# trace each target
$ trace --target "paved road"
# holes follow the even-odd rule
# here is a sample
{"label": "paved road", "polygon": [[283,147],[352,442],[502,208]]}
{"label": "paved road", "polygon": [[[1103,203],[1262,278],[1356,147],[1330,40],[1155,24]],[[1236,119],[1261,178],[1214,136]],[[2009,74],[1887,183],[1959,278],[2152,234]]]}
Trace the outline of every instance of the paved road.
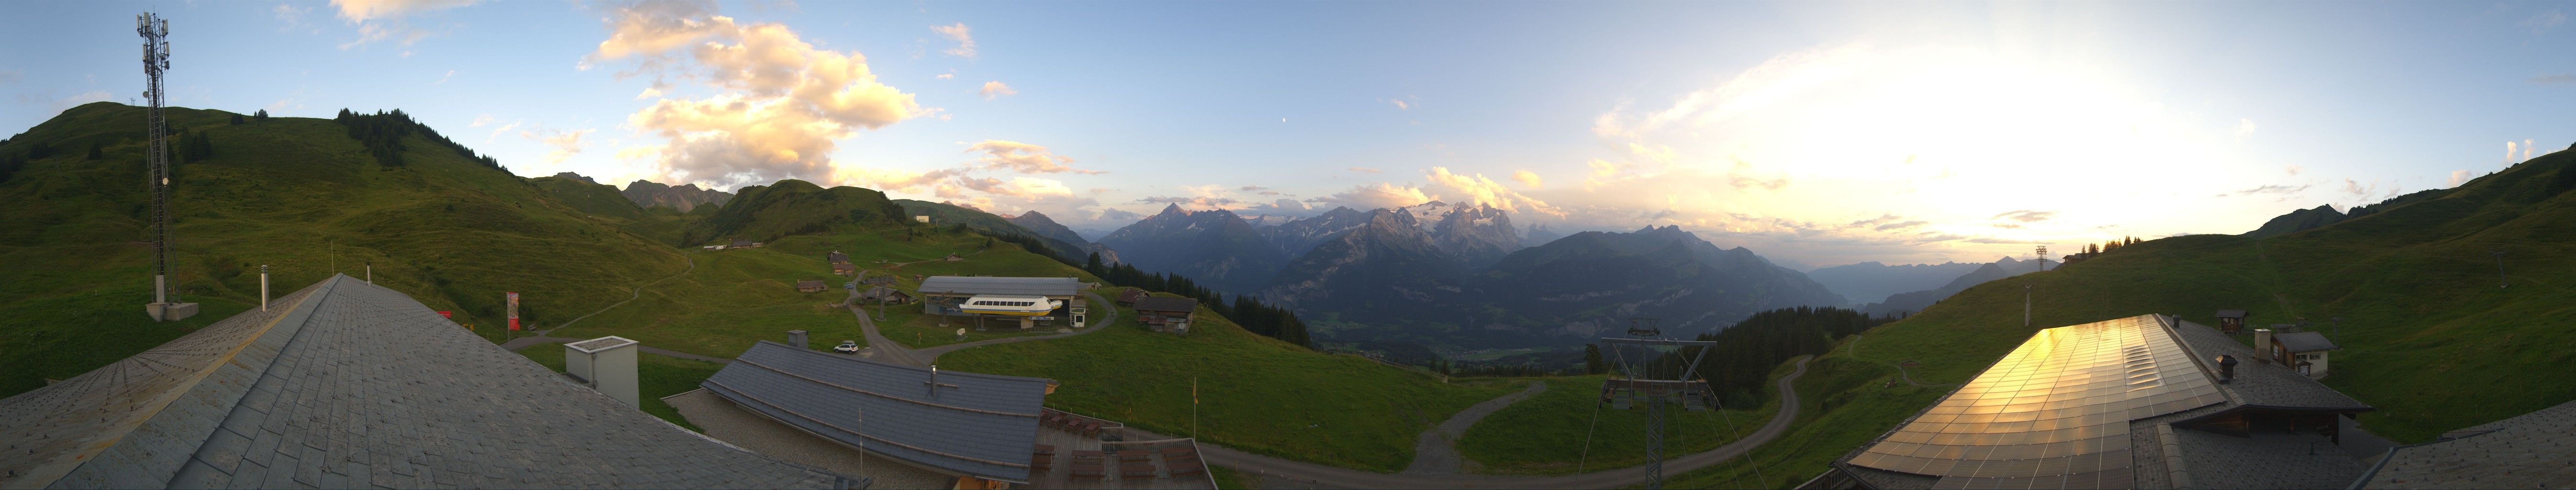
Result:
{"label": "paved road", "polygon": [[[1208,463],[1258,475],[1297,486],[1348,488],[1615,488],[1642,485],[1646,475],[1636,467],[1570,475],[1535,477],[1454,475],[1382,474],[1294,461],[1243,452],[1201,441],[1200,445]],[[1782,394],[1781,409],[1769,422],[1745,438],[1709,451],[1687,455],[1664,461],[1665,475],[1673,475],[1713,465],[1745,454],[1785,433],[1798,414],[1800,399],[1792,383],[1805,373],[1809,357],[1800,357],[1793,372],[1777,383]],[[1132,428],[1122,430],[1145,437],[1157,435]]]}
{"label": "paved road", "polygon": [[1455,443],[1466,430],[1485,417],[1509,405],[1543,392],[1547,387],[1546,381],[1535,381],[1525,390],[1508,394],[1468,407],[1442,423],[1424,432],[1418,437],[1415,460],[1401,473],[1424,475],[1455,475],[1462,471],[1464,459],[1456,450]]}

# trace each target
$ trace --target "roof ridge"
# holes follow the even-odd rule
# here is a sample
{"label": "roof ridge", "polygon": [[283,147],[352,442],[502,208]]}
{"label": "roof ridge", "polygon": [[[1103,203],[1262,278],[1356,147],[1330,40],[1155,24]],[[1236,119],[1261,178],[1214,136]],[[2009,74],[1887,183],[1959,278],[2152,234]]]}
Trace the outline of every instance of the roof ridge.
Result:
{"label": "roof ridge", "polygon": [[[297,298],[296,302],[240,340],[228,350],[186,375],[186,379],[172,385],[144,404],[147,408],[130,412],[128,419],[108,428],[108,433],[97,437],[106,441],[68,454],[77,463],[62,466],[59,458],[30,472],[26,477],[33,478],[59,467],[59,473],[50,475],[49,485],[71,475],[91,463],[101,460],[100,455],[116,448],[136,431],[151,423],[159,414],[187,395],[196,392],[206,379],[230,365],[245,349],[265,338],[289,318],[296,318],[298,327],[311,316],[308,304],[318,309],[320,303],[313,301],[318,297],[326,297],[338,287],[339,280],[348,276],[336,274],[318,284],[319,288]],[[192,434],[193,440],[202,443],[205,435],[221,428],[209,424],[202,433]],[[237,400],[251,388],[246,384],[238,387],[240,392],[226,398]],[[195,445],[186,453],[178,454],[180,463],[195,453]],[[168,469],[174,476],[180,465],[175,464]],[[153,476],[166,482],[169,478],[156,472]],[[251,372],[256,373],[266,370],[264,366]]]}

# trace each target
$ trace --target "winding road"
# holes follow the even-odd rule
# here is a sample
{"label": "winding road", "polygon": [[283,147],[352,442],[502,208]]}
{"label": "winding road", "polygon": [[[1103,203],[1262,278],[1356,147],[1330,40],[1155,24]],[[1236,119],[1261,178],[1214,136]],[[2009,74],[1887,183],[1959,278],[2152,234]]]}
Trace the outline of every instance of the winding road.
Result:
{"label": "winding road", "polygon": [[[1569,475],[1543,476],[1440,475],[1424,474],[1383,474],[1295,461],[1248,453],[1201,441],[1200,445],[1208,463],[1303,486],[1353,488],[1615,488],[1645,484],[1645,473],[1634,467]],[[1799,412],[1800,400],[1793,383],[1805,373],[1812,356],[1802,356],[1796,362],[1795,370],[1778,381],[1782,407],[1772,419],[1751,434],[1739,440],[1708,451],[1668,459],[1663,463],[1664,475],[1675,475],[1716,464],[1742,455],[1786,433]],[[1124,430],[1140,438],[1169,438],[1131,427]]]}
{"label": "winding road", "polygon": [[1415,458],[1402,473],[1421,475],[1454,475],[1461,472],[1465,458],[1456,451],[1455,442],[1475,423],[1507,406],[1545,391],[1548,385],[1545,381],[1533,381],[1527,389],[1505,395],[1479,403],[1462,410],[1434,428],[1425,431],[1418,437]]}

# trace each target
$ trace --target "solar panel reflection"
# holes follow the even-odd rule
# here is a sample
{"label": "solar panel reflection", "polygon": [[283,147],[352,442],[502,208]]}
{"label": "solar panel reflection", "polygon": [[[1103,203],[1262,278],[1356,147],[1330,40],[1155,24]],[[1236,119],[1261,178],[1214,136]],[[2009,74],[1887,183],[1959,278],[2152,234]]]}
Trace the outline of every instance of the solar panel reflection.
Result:
{"label": "solar panel reflection", "polygon": [[2154,315],[2142,316],[2042,330],[1997,363],[1920,416],[1851,460],[1850,464],[1885,470],[1943,477],[1940,488],[2123,488],[2130,486],[2129,421],[2211,405],[2226,400]]}

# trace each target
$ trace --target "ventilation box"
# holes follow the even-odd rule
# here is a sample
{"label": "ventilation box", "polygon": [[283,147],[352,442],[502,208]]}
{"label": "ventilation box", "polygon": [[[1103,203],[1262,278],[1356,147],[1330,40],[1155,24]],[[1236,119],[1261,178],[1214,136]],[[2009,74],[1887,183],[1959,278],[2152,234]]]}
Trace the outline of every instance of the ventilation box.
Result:
{"label": "ventilation box", "polygon": [[567,373],[582,381],[586,385],[632,407],[640,407],[637,367],[637,341],[615,336],[599,338],[564,344]]}

